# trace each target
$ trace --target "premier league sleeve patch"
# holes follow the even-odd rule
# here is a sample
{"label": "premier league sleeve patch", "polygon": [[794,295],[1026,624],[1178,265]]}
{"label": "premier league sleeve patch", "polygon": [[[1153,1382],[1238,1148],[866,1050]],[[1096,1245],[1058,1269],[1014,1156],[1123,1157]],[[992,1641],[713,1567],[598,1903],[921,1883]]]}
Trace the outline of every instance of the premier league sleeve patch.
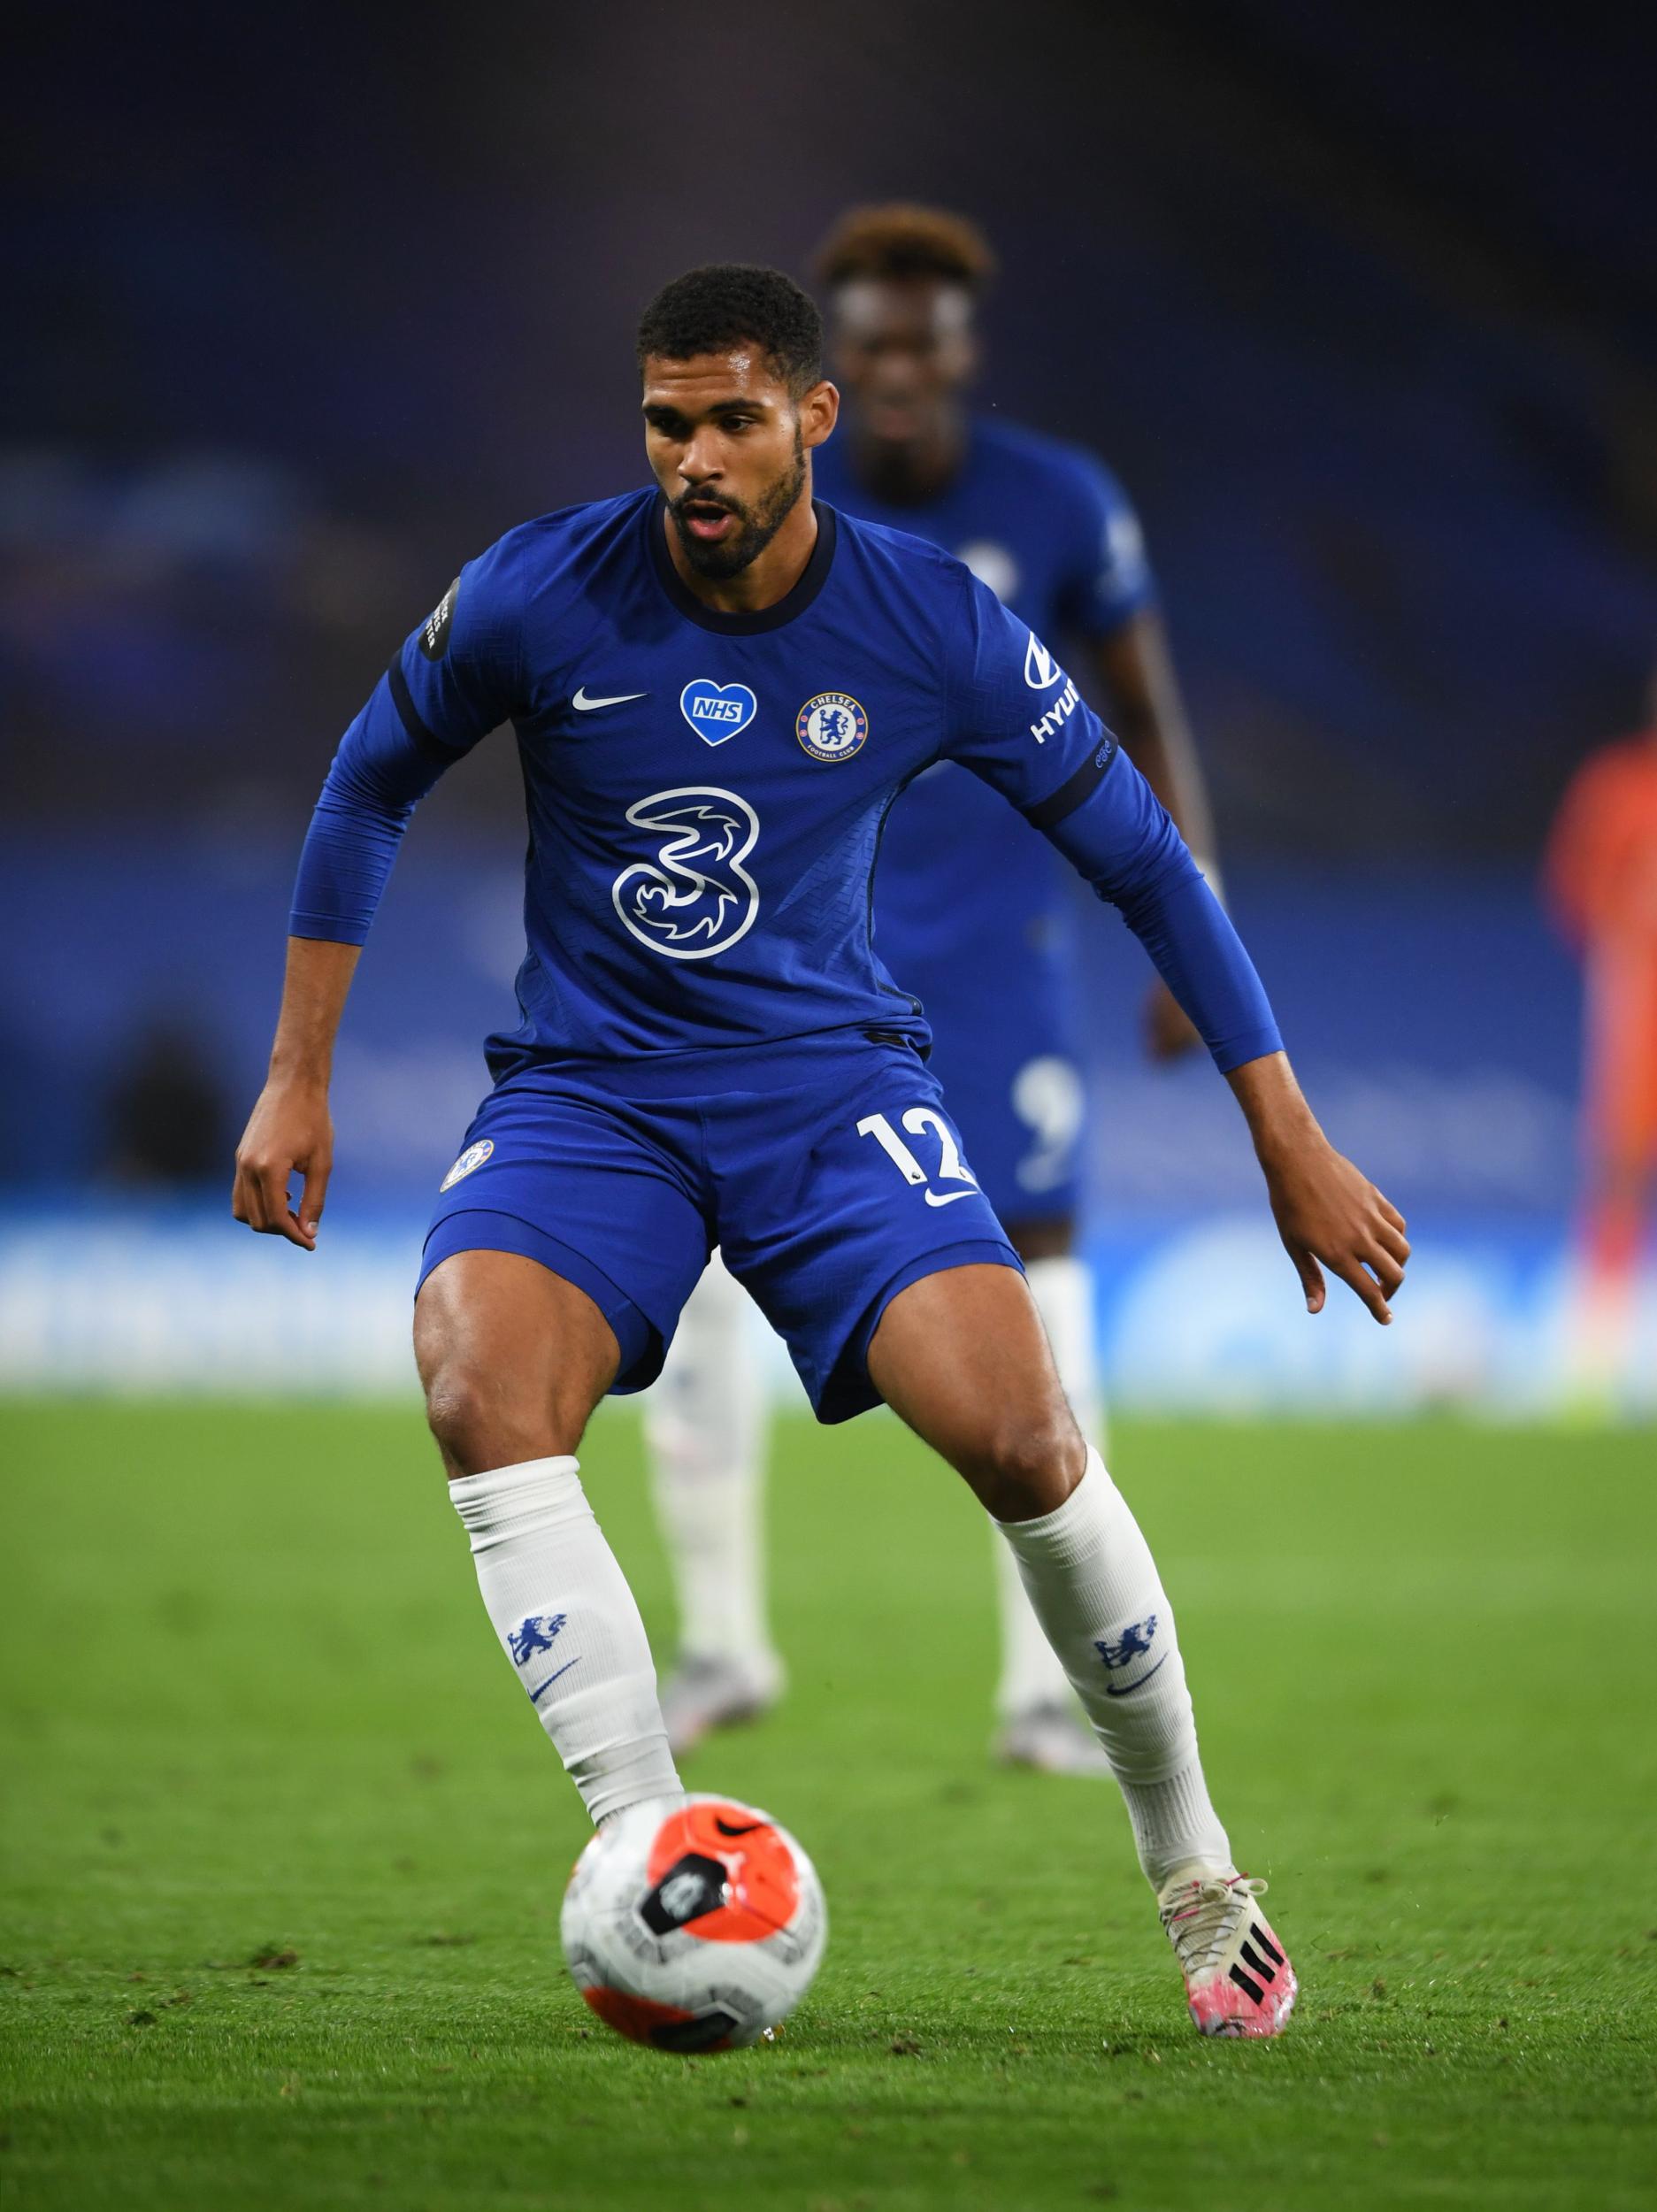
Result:
{"label": "premier league sleeve patch", "polygon": [[457,575],[422,626],[419,641],[421,652],[426,659],[433,661],[441,660],[448,649],[460,579]]}
{"label": "premier league sleeve patch", "polygon": [[816,759],[830,763],[848,760],[862,749],[869,733],[868,717],[861,703],[846,694],[832,691],[816,695],[802,705],[796,718],[796,736],[802,749]]}

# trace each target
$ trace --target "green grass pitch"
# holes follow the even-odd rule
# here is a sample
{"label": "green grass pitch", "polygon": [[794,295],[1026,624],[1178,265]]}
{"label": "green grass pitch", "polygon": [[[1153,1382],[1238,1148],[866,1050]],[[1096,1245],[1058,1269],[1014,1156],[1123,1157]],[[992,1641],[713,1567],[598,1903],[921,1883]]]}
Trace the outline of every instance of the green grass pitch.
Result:
{"label": "green grass pitch", "polygon": [[[963,1488],[884,1417],[825,1433],[797,1419],[779,1425],[772,1510],[777,1612],[794,1687],[779,1715],[700,1755],[687,1780],[754,1799],[798,1830],[825,1876],[833,1926],[817,1988],[776,2047],[693,2061],[640,2052],[597,2026],[566,1982],[556,1947],[559,1893],[585,1830],[580,1809],[494,1645],[418,1414],[315,1406],[0,1406],[9,1480],[0,1618],[5,1688],[1,2200],[7,2207],[651,2208],[1159,2207],[1632,2207],[1653,2202],[1653,1542],[1657,1469],[1652,1435],[1122,1423],[1112,1449],[1176,1597],[1216,1797],[1301,1971],[1301,2008],[1278,2045],[1204,2045],[1193,2035],[1109,1786],[996,1773],[985,1760],[993,1646],[986,1533]],[[585,1456],[589,1489],[666,1649],[665,1575],[645,1508],[636,1420],[615,1409],[595,1423]]]}

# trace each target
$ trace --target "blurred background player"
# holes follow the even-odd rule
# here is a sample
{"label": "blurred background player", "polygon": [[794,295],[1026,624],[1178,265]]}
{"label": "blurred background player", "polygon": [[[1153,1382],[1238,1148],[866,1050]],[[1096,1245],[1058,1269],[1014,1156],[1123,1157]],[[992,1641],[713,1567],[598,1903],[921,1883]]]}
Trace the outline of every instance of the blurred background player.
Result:
{"label": "blurred background player", "polygon": [[[934,541],[963,560],[1039,637],[1056,639],[1089,676],[1103,712],[1216,887],[1211,814],[1179,697],[1137,518],[1120,486],[1091,454],[971,410],[966,398],[980,363],[976,311],[994,274],[994,257],[978,228],[960,216],[920,205],[854,208],[834,226],[815,258],[830,311],[832,364],[849,418],[817,457],[816,493],[833,507]],[[1051,847],[974,778],[943,763],[924,772],[886,821],[875,884],[876,940],[886,968],[921,1002],[975,1170],[1024,1263],[1070,1404],[1095,1439],[1101,1430],[1090,1279],[1075,1250],[1083,1104],[1071,893]],[[746,1298],[716,1256],[684,1314],[667,1370],[648,1404],[647,1440],[679,1605],[679,1658],[662,1700],[675,1750],[687,1751],[709,1729],[757,1715],[781,1694],[783,1670],[768,1631],[761,1524],[764,1397]],[[995,1751],[1002,1760],[1055,1772],[1109,1772],[1010,1566],[995,1546],[1001,1640]],[[1176,1057],[1199,1040],[1160,979],[1146,1009],[1147,1042],[1155,1057]],[[1027,670],[1033,716],[1064,711],[1054,664]]]}
{"label": "blurred background player", "polygon": [[1649,725],[1641,733],[1599,748],[1578,769],[1563,795],[1548,841],[1545,879],[1549,904],[1584,963],[1583,1133],[1586,1186],[1578,1223],[1580,1277],[1569,1358],[1569,1385],[1585,1405],[1611,1406],[1627,1366],[1642,1230],[1657,1168],[1657,680],[1654,674],[1647,701]]}

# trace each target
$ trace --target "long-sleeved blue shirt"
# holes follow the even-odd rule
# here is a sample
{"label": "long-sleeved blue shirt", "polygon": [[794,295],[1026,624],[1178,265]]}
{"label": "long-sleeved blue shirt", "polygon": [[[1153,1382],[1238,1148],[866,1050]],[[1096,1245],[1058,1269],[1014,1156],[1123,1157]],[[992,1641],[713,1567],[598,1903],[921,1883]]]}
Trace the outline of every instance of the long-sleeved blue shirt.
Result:
{"label": "long-sleeved blue shirt", "polygon": [[[1162,808],[1044,644],[958,562],[924,541],[818,507],[817,544],[786,598],[757,614],[717,613],[685,589],[668,556],[660,495],[647,491],[544,517],[512,531],[467,567],[406,642],[338,749],[302,856],[291,927],[297,936],[363,941],[413,806],[448,766],[503,720],[514,726],[525,776],[530,828],[518,1029],[489,1040],[496,1076],[533,1060],[611,1061],[725,1047],[761,1048],[834,1030],[875,1029],[926,1043],[924,1010],[877,957],[871,926],[871,884],[885,819],[909,781],[939,759],[959,761],[1045,833],[1139,934],[1224,1071],[1278,1048],[1277,1031],[1254,967]],[[995,908],[993,872],[970,889],[976,911]]]}

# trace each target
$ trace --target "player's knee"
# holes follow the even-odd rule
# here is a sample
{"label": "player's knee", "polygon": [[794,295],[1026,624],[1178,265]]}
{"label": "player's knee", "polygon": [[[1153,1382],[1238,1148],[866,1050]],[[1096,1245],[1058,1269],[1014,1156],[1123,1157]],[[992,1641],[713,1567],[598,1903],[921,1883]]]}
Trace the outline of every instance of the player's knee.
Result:
{"label": "player's knee", "polygon": [[1027,1418],[993,1431],[984,1438],[967,1472],[978,1496],[995,1519],[1009,1521],[1027,1520],[1056,1510],[1072,1493],[1085,1467],[1086,1446],[1068,1408],[1061,1405],[1051,1415],[1032,1422]]}
{"label": "player's knee", "polygon": [[532,1409],[514,1405],[501,1389],[498,1377],[487,1383],[476,1371],[458,1366],[441,1366],[426,1382],[426,1412],[428,1424],[450,1476],[471,1475],[550,1455],[560,1448],[545,1433],[545,1423]]}
{"label": "player's knee", "polygon": [[426,1404],[428,1426],[452,1474],[480,1471],[490,1463],[487,1460],[477,1464],[477,1449],[487,1426],[481,1389],[476,1378],[453,1370],[440,1370],[426,1383]]}

